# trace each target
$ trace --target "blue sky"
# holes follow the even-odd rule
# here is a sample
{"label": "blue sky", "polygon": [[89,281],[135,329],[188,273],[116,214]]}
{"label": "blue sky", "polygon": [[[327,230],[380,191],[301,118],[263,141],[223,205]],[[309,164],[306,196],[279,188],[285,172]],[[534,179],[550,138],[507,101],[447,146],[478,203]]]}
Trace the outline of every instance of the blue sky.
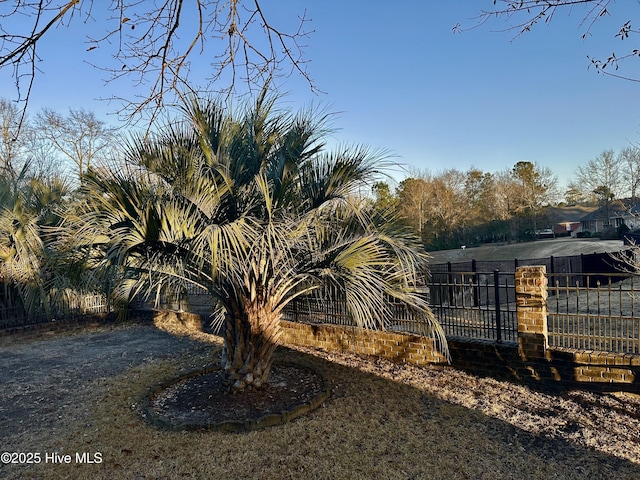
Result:
{"label": "blue sky", "polygon": [[[619,26],[639,13],[638,2],[616,2],[610,8],[613,16],[597,23],[586,41],[580,38],[584,8],[562,11],[552,21],[513,41],[513,33],[498,31],[509,25],[500,19],[461,34],[451,32],[454,25],[472,26],[480,8],[492,8],[492,0],[421,1],[343,0],[306,1],[272,0],[264,7],[276,25],[287,25],[306,9],[311,33],[305,51],[309,72],[322,94],[312,93],[303,79],[295,76],[278,81],[280,90],[287,93],[285,103],[295,109],[313,102],[339,113],[332,122],[337,129],[332,138],[333,143],[363,144],[391,151],[397,161],[412,169],[439,171],[446,168],[465,170],[473,166],[492,173],[510,167],[524,159],[550,168],[565,185],[577,168],[607,149],[617,150],[640,141],[640,111],[637,107],[640,84],[600,75],[588,67],[587,54],[604,59],[612,52],[635,47],[633,38],[624,42],[613,38]],[[103,75],[82,62],[87,47],[81,42],[86,31],[61,29],[42,53],[41,73],[33,90],[31,113],[45,106],[64,112],[69,108],[88,108],[106,120],[115,107],[96,98],[109,96],[111,86],[102,84]],[[0,97],[16,98],[6,72],[0,87]],[[630,75],[639,69],[628,61]],[[203,59],[199,67],[205,69],[209,63]]]}

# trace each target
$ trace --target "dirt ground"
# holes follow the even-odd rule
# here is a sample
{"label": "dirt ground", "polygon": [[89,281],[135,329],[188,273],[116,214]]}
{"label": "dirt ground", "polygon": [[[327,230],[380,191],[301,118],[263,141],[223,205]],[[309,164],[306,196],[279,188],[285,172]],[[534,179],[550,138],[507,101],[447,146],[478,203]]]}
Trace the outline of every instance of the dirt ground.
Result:
{"label": "dirt ground", "polygon": [[86,397],[90,396],[93,385],[105,379],[119,375],[135,366],[152,363],[191,352],[205,351],[206,346],[194,340],[171,335],[152,326],[129,325],[112,328],[101,328],[81,333],[69,334],[49,334],[40,337],[14,336],[0,338],[0,427],[1,449],[28,432],[32,433],[41,431],[43,435],[55,435],[58,423],[66,417],[72,417],[79,421],[78,414],[82,411],[78,407]]}
{"label": "dirt ground", "polygon": [[[536,390],[527,386],[470,374],[445,366],[420,367],[408,365],[400,365],[384,360],[351,355],[313,351],[313,353],[336,363],[353,367],[361,371],[371,373],[413,386],[439,399],[502,421],[516,428],[545,440],[558,441],[558,445],[584,447],[608,454],[640,465],[640,395],[623,392],[601,393],[577,390]],[[640,478],[640,469],[636,478]]]}
{"label": "dirt ground", "polygon": [[[622,393],[603,394],[580,391],[537,391],[525,386],[474,376],[448,367],[436,366],[424,368],[396,364],[378,359],[310,350],[300,349],[295,355],[309,355],[342,369],[352,369],[415,388],[423,397],[426,420],[452,411],[441,406],[447,404],[471,413],[498,420],[504,426],[492,433],[497,438],[503,438],[505,453],[515,448],[522,448],[539,457],[559,459],[566,458],[570,464],[579,464],[578,452],[592,452],[593,458],[584,478],[612,478],[607,473],[589,477],[588,472],[622,472],[620,478],[640,478],[640,397]],[[150,325],[128,325],[116,327],[100,328],[74,334],[58,334],[36,338],[17,336],[0,339],[0,452],[37,450],[34,439],[41,445],[53,445],[57,437],[86,424],[87,434],[92,425],[90,404],[98,398],[95,391],[115,377],[139,367],[178,357],[193,358],[193,368],[207,358],[211,346],[194,339],[170,335]],[[346,392],[353,389],[346,378],[336,374],[331,380],[332,402],[339,403]],[[456,425],[469,419],[443,417],[438,423]],[[10,466],[0,464],[0,478],[12,478]],[[110,398],[103,392],[99,392],[99,398]],[[481,478],[498,478],[487,475]]]}

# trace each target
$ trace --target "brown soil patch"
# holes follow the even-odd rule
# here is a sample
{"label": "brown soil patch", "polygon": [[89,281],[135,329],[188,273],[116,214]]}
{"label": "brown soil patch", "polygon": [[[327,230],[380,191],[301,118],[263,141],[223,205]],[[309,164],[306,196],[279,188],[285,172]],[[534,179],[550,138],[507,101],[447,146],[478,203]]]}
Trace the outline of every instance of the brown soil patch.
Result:
{"label": "brown soil patch", "polygon": [[234,394],[227,392],[223,383],[223,376],[218,368],[201,371],[186,375],[158,388],[150,395],[148,404],[143,411],[143,415],[156,425],[171,430],[186,430],[209,429],[228,431],[247,431],[281,424],[294,419],[314,409],[327,399],[329,392],[322,377],[311,369],[294,365],[274,365],[271,370],[269,386]]}

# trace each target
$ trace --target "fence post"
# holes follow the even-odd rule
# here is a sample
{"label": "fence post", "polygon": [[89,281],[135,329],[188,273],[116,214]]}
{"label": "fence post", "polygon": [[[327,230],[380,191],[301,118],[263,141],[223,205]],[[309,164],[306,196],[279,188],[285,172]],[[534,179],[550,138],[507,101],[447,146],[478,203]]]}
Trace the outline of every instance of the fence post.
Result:
{"label": "fence post", "polygon": [[447,263],[447,271],[448,273],[447,278],[448,292],[448,296],[447,301],[449,305],[455,305],[454,300],[455,296],[454,294],[453,285],[452,266],[450,261],[448,262]]}
{"label": "fence post", "polygon": [[472,258],[472,271],[474,275],[475,285],[475,287],[473,287],[473,306],[478,308],[479,304],[479,295],[480,281],[479,276],[477,273],[477,267],[476,260]]}
{"label": "fence post", "polygon": [[515,275],[516,300],[517,308],[519,354],[523,360],[545,357],[548,341],[547,306],[547,279],[545,266],[524,266],[517,269]]}
{"label": "fence post", "polygon": [[501,331],[501,312],[500,305],[499,282],[499,270],[495,268],[494,273],[494,283],[495,305],[495,313],[496,335],[496,340],[499,344],[502,340]]}

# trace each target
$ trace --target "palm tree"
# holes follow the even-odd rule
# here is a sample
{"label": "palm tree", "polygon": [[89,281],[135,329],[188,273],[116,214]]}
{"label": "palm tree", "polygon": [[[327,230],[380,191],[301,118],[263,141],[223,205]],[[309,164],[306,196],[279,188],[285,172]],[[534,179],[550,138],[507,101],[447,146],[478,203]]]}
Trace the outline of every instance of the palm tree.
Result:
{"label": "palm tree", "polygon": [[390,313],[387,298],[392,297],[421,313],[427,334],[435,335],[446,352],[444,337],[419,290],[426,268],[427,257],[418,240],[392,223],[371,214],[357,195],[360,189],[375,182],[385,164],[383,153],[350,147],[333,152],[324,152],[325,116],[304,112],[296,115],[276,109],[275,99],[262,92],[255,103],[236,114],[226,114],[221,102],[194,100],[182,109],[186,121],[164,127],[155,138],[134,138],[128,145],[126,167],[116,171],[90,170],[83,185],[88,203],[73,236],[102,253],[101,266],[108,268],[118,267],[120,273],[115,292],[121,299],[130,300],[139,293],[175,290],[193,284],[205,289],[217,302],[212,317],[220,320],[224,341],[222,364],[229,390],[235,391],[266,386],[279,335],[284,306],[298,297],[323,290],[345,297],[349,312],[357,324],[364,327],[384,327]]}
{"label": "palm tree", "polygon": [[22,170],[9,179],[4,174],[0,179],[0,267],[0,279],[3,285],[3,297],[5,302],[13,302],[14,292],[20,301],[13,307],[25,309],[23,313],[32,316],[52,317],[52,294],[61,270],[54,268],[55,253],[52,249],[54,237],[52,228],[57,226],[61,220],[57,211],[63,203],[69,191],[66,182],[60,177],[43,178],[29,174],[27,164]]}

